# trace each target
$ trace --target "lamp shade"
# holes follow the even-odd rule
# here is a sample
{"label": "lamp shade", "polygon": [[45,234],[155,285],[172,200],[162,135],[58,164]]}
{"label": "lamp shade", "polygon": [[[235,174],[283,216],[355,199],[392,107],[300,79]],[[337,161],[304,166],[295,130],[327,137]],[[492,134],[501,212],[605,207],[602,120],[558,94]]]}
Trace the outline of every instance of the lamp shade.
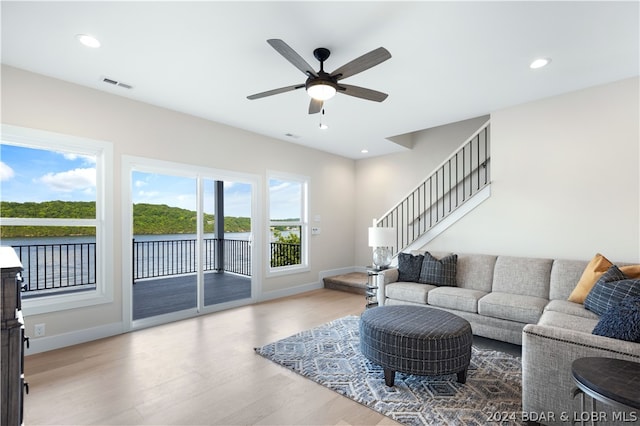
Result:
{"label": "lamp shade", "polygon": [[375,227],[368,227],[368,245],[371,247],[388,247],[394,245],[396,239],[395,228]]}

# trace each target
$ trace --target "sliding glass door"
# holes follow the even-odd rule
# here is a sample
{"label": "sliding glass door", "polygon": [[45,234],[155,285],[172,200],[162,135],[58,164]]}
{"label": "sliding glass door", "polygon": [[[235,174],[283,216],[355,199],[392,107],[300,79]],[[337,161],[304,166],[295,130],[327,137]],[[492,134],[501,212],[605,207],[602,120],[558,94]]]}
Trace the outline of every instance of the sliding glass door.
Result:
{"label": "sliding glass door", "polygon": [[156,324],[196,315],[200,313],[248,303],[252,300],[253,250],[252,208],[255,183],[205,170],[166,163],[161,167],[150,159],[148,164],[139,164],[139,160],[130,164],[130,201],[131,245],[122,251],[130,256],[131,289],[130,306],[132,328]]}

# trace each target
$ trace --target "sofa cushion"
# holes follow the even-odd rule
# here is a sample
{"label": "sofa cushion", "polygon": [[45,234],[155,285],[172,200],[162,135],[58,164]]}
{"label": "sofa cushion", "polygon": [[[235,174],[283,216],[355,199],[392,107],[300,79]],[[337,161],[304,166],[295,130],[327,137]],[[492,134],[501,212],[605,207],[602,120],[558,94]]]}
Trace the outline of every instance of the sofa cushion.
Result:
{"label": "sofa cushion", "polygon": [[[567,301],[575,288],[589,262],[587,261],[556,259],[553,263],[550,278],[550,288],[549,299],[554,300],[559,299]],[[575,302],[579,303],[583,302]]]}
{"label": "sofa cushion", "polygon": [[626,298],[640,296],[640,280],[629,279],[614,265],[602,275],[585,300],[584,307],[598,315],[602,315],[609,310],[612,306],[616,305]]}
{"label": "sofa cushion", "polygon": [[538,325],[541,325],[560,328],[573,331],[571,332],[580,332],[590,334],[598,322],[598,319],[593,319],[576,316],[565,313],[553,311],[545,311],[538,322]]}
{"label": "sofa cushion", "polygon": [[386,285],[385,286],[385,295],[389,298],[398,300],[423,304],[427,304],[427,295],[430,290],[437,288],[438,287],[432,285],[409,282],[396,282]]}
{"label": "sofa cushion", "polygon": [[544,312],[549,311],[554,311],[563,313],[579,317],[593,319],[598,320],[600,316],[586,309],[583,304],[576,303],[558,299],[550,301],[545,307]]}
{"label": "sofa cushion", "polygon": [[474,313],[478,313],[478,300],[488,294],[482,291],[455,287],[448,287],[442,286],[429,291],[428,296],[428,304],[432,306],[456,310]]}
{"label": "sofa cushion", "polygon": [[452,254],[440,259],[434,257],[429,252],[425,252],[421,267],[421,271],[417,281],[421,283],[430,284],[438,286],[456,286],[456,272],[457,254]]}
{"label": "sofa cushion", "polygon": [[547,299],[539,298],[534,296],[520,295],[511,293],[495,292],[495,291],[483,297],[478,302],[478,313],[482,315],[524,323],[537,323],[548,301]]}
{"label": "sofa cushion", "polygon": [[496,260],[492,290],[494,292],[511,293],[511,294],[531,296],[549,300],[549,286],[552,263],[552,259],[531,258],[500,256]]}
{"label": "sofa cushion", "polygon": [[618,304],[611,307],[601,318],[597,325],[593,330],[592,334],[628,341],[640,343],[640,297],[631,297],[625,299]]}
{"label": "sofa cushion", "polygon": [[491,291],[493,280],[493,275],[497,256],[493,255],[471,254],[458,254],[456,270],[456,281],[458,287],[472,289],[482,291],[487,293]]}
{"label": "sofa cushion", "polygon": [[399,253],[398,258],[398,266],[399,274],[398,281],[409,282],[416,282],[420,276],[421,268],[424,256],[422,255],[413,255],[406,253]]}

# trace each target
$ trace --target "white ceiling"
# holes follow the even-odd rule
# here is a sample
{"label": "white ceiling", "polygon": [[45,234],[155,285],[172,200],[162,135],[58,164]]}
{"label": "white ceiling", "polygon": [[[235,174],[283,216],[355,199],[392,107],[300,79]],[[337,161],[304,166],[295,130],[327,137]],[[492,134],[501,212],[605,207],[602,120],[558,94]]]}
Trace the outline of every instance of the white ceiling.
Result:
{"label": "white ceiling", "polygon": [[[639,75],[640,53],[639,1],[621,2],[220,2],[13,2],[2,0],[2,63],[130,98],[355,159],[405,150],[389,138],[481,115],[529,101]],[[390,51],[392,59],[343,81],[390,94],[382,104],[339,94],[325,103],[327,130],[319,130],[320,115],[307,115],[309,98],[303,89],[252,101],[246,95],[304,82],[305,76],[265,42],[271,38],[281,38],[313,66],[319,65],[312,53],[316,47],[326,47],[333,53],[324,66],[328,72],[381,45]],[[90,49],[79,44],[74,35],[81,33],[92,34],[102,42],[100,49]],[[551,57],[551,65],[534,71],[527,66],[536,57]],[[134,86],[130,90],[105,84],[101,78],[108,77]]]}

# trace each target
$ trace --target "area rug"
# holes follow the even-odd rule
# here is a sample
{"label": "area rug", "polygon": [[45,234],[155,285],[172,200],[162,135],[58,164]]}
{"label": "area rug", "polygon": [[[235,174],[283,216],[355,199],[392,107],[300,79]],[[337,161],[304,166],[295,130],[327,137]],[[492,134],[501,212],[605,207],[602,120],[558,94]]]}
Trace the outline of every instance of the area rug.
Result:
{"label": "area rug", "polygon": [[383,368],[369,362],[361,353],[359,347],[359,316],[348,316],[255,349],[260,355],[405,425],[455,425],[520,424],[518,418],[521,412],[521,359],[508,354],[472,347],[472,357],[466,384],[457,383],[455,374],[433,377],[396,373],[395,387],[387,387],[384,382]]}

